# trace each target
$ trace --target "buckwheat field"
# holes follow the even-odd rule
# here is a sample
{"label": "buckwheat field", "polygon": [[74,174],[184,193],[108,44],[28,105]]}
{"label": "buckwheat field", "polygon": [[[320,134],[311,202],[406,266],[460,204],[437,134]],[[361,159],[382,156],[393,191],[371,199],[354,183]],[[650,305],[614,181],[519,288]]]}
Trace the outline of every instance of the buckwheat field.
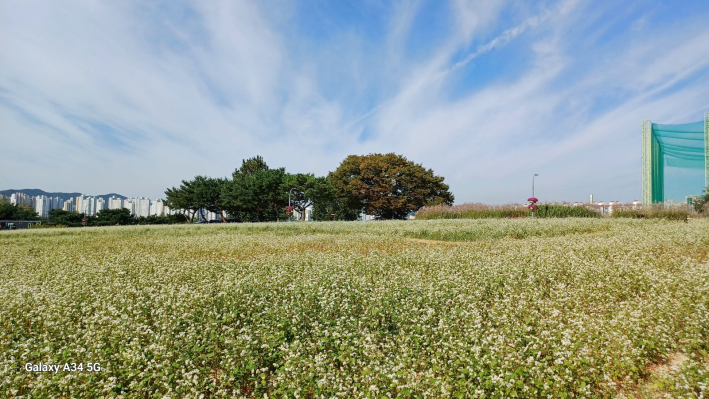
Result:
{"label": "buckwheat field", "polygon": [[[652,220],[565,219],[523,220],[445,220],[361,223],[345,222],[89,228],[2,232],[0,236],[0,397],[200,397],[339,398],[666,397],[706,397],[709,393],[709,219],[696,219],[687,223]],[[25,369],[27,364],[83,364],[84,371],[35,372]],[[100,365],[100,371],[86,371],[88,363]]]}

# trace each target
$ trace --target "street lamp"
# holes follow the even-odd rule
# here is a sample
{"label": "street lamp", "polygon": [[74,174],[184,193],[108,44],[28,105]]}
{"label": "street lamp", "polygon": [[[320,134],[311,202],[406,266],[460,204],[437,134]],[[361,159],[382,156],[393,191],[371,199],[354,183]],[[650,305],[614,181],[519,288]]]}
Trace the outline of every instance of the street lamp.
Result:
{"label": "street lamp", "polygon": [[289,208],[291,205],[291,195],[292,191],[296,189],[297,188],[291,188],[288,193],[289,193]]}
{"label": "street lamp", "polygon": [[536,204],[537,200],[534,193],[534,181],[538,174],[534,174],[533,176],[532,183],[532,197],[529,201],[533,201],[531,207],[532,211],[531,213],[531,217],[534,218],[534,211],[536,207]]}
{"label": "street lamp", "polygon": [[291,205],[291,195],[292,191],[296,189],[297,188],[291,188],[288,193],[289,195],[289,205],[288,207],[290,211],[291,213],[293,208]]}

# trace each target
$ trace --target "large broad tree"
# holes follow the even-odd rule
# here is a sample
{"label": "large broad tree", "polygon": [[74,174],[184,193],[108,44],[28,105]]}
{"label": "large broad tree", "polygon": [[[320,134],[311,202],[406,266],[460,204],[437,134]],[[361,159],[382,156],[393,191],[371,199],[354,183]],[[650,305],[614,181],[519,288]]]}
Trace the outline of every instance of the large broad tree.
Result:
{"label": "large broad tree", "polygon": [[346,158],[335,171],[329,174],[328,179],[335,187],[337,197],[345,201],[349,209],[362,209],[368,214],[384,219],[402,219],[424,206],[447,204],[451,205],[454,200],[453,194],[449,192],[449,186],[443,183],[443,176],[436,176],[433,171],[411,161],[400,155],[390,153],[388,154],[370,154],[365,156],[351,155]]}

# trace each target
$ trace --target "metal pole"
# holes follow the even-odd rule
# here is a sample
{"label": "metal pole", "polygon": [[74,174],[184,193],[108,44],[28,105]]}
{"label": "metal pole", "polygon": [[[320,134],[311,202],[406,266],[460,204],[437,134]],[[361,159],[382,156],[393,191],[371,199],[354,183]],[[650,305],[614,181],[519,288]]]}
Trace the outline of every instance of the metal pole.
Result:
{"label": "metal pole", "polygon": [[704,147],[705,155],[705,190],[709,191],[709,113],[705,113],[704,139],[705,149]]}
{"label": "metal pole", "polygon": [[291,205],[291,194],[294,189],[297,189],[295,188],[291,188],[288,193],[289,195],[289,208]]}
{"label": "metal pole", "polygon": [[[534,180],[537,175],[538,177],[538,174],[534,174],[533,176],[532,187],[532,198],[536,198],[534,196]],[[532,210],[532,218],[534,218],[534,210]]]}
{"label": "metal pole", "polygon": [[294,189],[297,189],[295,188],[291,188],[288,193],[289,195],[289,207],[291,207],[291,194]]}

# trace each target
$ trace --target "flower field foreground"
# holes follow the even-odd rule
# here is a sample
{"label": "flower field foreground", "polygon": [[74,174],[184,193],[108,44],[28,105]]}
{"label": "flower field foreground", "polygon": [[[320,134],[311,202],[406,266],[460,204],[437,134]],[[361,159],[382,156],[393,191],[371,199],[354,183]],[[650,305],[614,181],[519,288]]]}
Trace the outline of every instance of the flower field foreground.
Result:
{"label": "flower field foreground", "polygon": [[[601,397],[628,396],[707,397],[709,373],[709,220],[699,219],[684,223],[659,220],[521,219],[517,220],[446,220],[360,223],[293,223],[245,225],[145,226],[3,232],[0,236],[0,395],[27,397],[344,397]],[[48,372],[27,371],[27,365],[83,364],[85,370]],[[99,363],[100,371],[88,371],[86,365]]]}

